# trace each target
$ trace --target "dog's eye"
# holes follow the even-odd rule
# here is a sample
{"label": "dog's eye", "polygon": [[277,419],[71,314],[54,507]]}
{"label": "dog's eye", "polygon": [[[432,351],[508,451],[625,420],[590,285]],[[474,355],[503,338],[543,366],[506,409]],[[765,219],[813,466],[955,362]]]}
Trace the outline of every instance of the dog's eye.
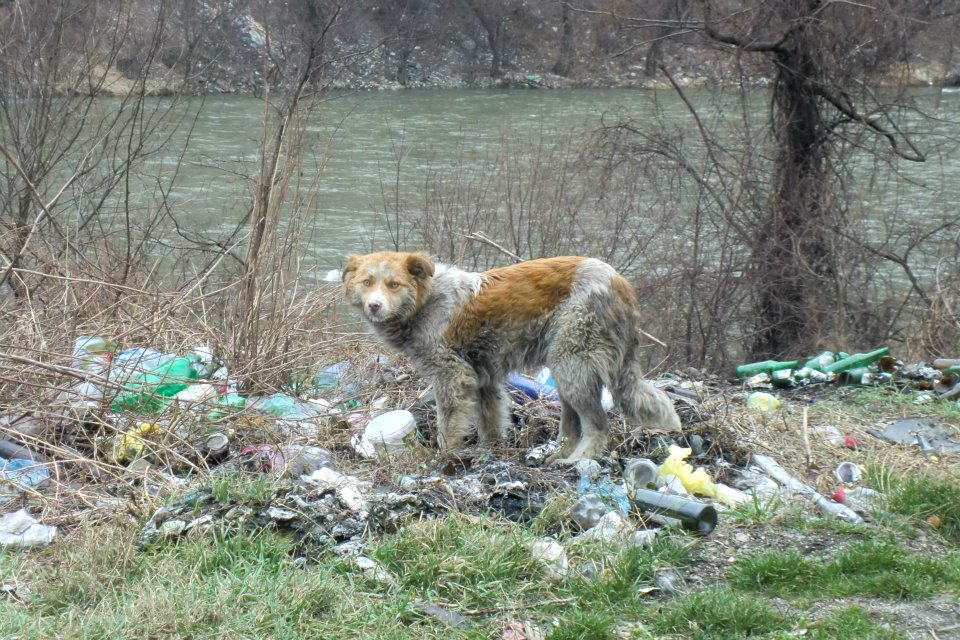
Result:
{"label": "dog's eye", "polygon": [[388,283],[388,288],[391,289],[395,289],[399,288],[400,284],[397,282],[393,281]]}
{"label": "dog's eye", "polygon": [[362,281],[363,286],[368,287],[372,285],[372,280],[368,278]]}

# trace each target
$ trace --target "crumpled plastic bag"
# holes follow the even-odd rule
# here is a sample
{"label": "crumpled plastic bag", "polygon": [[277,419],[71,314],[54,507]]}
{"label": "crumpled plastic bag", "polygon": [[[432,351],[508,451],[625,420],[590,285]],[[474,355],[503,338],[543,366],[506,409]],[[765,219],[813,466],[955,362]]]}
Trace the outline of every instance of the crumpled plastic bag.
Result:
{"label": "crumpled plastic bag", "polygon": [[115,462],[120,463],[131,461],[141,456],[145,446],[143,436],[154,434],[161,430],[161,424],[155,423],[141,422],[138,426],[116,436],[114,440],[114,444],[112,455]]}
{"label": "crumpled plastic bag", "polygon": [[693,453],[691,448],[682,448],[676,445],[670,445],[667,459],[659,466],[659,477],[661,478],[672,475],[679,479],[688,493],[713,498],[732,506],[742,503],[744,498],[742,493],[725,485],[715,483],[704,468],[700,467],[694,469],[685,459]]}
{"label": "crumpled plastic bag", "polygon": [[0,516],[0,546],[10,546],[29,547],[49,544],[56,535],[57,531],[56,527],[41,524],[27,513],[26,509],[21,510]]}

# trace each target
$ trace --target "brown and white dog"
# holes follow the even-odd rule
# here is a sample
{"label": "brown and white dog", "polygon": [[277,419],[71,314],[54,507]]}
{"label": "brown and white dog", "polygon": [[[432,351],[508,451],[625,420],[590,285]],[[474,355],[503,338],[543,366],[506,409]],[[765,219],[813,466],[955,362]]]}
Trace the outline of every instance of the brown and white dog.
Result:
{"label": "brown and white dog", "polygon": [[433,384],[438,403],[439,445],[444,452],[455,452],[476,428],[481,446],[491,445],[501,438],[507,423],[504,380],[508,372],[549,365],[561,402],[560,437],[563,443],[551,460],[558,462],[598,457],[608,445],[608,423],[600,401],[602,384],[607,386],[625,416],[640,425],[675,430],[681,427],[678,416],[666,395],[644,382],[637,358],[639,345],[639,311],[636,293],[628,282],[605,262],[585,257],[561,257],[528,261],[478,274],[432,262],[426,254],[385,252],[349,257],[342,275],[346,300],[361,311],[376,333],[387,343],[409,357],[424,377]]}

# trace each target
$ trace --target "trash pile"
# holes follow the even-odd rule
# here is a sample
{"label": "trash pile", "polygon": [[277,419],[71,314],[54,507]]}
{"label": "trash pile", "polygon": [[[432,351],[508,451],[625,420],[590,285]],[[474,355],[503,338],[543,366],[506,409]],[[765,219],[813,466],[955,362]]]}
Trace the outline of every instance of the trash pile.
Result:
{"label": "trash pile", "polygon": [[[803,362],[767,360],[740,365],[736,369],[736,375],[750,389],[791,389],[817,383],[833,383],[863,385],[894,385],[911,388],[927,392],[923,397],[926,401],[937,399],[946,400],[960,400],[960,359],[936,358],[929,366],[925,363],[905,364],[891,355],[889,348],[884,347],[872,351],[853,354],[825,351]],[[756,408],[763,408],[769,401],[765,396],[758,396]]]}
{"label": "trash pile", "polygon": [[[9,513],[9,506],[36,506],[48,486],[94,479],[124,487],[107,489],[114,497],[135,490],[155,498],[174,486],[187,497],[155,511],[140,535],[144,545],[218,527],[275,528],[290,532],[307,554],[324,548],[359,559],[369,536],[397,530],[408,518],[434,517],[452,511],[495,514],[517,522],[532,522],[553,495],[576,495],[566,521],[580,540],[647,546],[664,528],[677,527],[702,536],[713,532],[724,512],[754,500],[780,498],[806,501],[822,515],[860,524],[877,495],[859,486],[861,469],[849,461],[836,470],[838,489],[831,498],[785,471],[774,459],[718,441],[722,434],[699,425],[711,417],[702,400],[703,382],[675,378],[652,381],[672,398],[686,425],[683,436],[638,431],[616,442],[610,456],[569,467],[543,466],[554,447],[560,401],[548,368],[532,376],[516,374],[508,378],[515,428],[503,450],[437,462],[432,445],[437,407],[428,389],[414,388],[412,372],[383,354],[320,365],[288,393],[244,397],[225,363],[204,345],[178,355],[138,346],[123,350],[111,339],[86,335],[75,342],[69,376],[77,382],[59,393],[83,437],[43,449],[43,420],[29,414],[0,417],[0,515],[0,546],[43,545],[54,539],[56,528],[43,526],[22,509]],[[834,380],[956,387],[960,361],[937,360],[932,367],[902,365],[882,349],[864,354],[823,354],[805,363],[770,361],[741,366],[737,372],[749,388],[784,388]],[[954,443],[950,436],[919,423],[874,434],[888,440],[935,448]],[[214,494],[210,483],[260,477],[270,479],[269,493],[250,500]],[[567,570],[562,544],[547,537],[533,551],[559,576]],[[746,405],[768,411],[778,407],[777,397],[752,394]],[[615,412],[613,398],[605,388],[600,399],[606,412]],[[848,446],[842,433],[814,434]]]}

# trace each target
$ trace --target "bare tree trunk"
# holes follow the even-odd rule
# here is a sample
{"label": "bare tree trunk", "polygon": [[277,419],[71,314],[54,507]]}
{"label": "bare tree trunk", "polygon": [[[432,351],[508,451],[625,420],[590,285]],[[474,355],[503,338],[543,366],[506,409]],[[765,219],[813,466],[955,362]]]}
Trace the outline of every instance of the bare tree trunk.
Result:
{"label": "bare tree trunk", "polygon": [[573,33],[573,24],[570,19],[569,10],[569,4],[566,2],[562,2],[562,13],[561,22],[562,36],[559,56],[554,66],[553,70],[557,75],[566,76],[570,75],[573,65],[574,40]]}
{"label": "bare tree trunk", "polygon": [[[823,290],[836,268],[827,236],[830,228],[828,206],[831,183],[828,170],[827,125],[816,89],[822,73],[815,46],[811,43],[805,23],[801,25],[776,54],[777,66],[772,109],[775,135],[778,143],[773,200],[770,213],[753,246],[754,280],[757,284],[757,317],[762,319],[753,349],[755,355],[763,357],[814,349],[813,338],[820,326],[819,318],[823,313]],[[799,0],[784,3],[792,15],[809,15],[818,10],[821,0]]]}

